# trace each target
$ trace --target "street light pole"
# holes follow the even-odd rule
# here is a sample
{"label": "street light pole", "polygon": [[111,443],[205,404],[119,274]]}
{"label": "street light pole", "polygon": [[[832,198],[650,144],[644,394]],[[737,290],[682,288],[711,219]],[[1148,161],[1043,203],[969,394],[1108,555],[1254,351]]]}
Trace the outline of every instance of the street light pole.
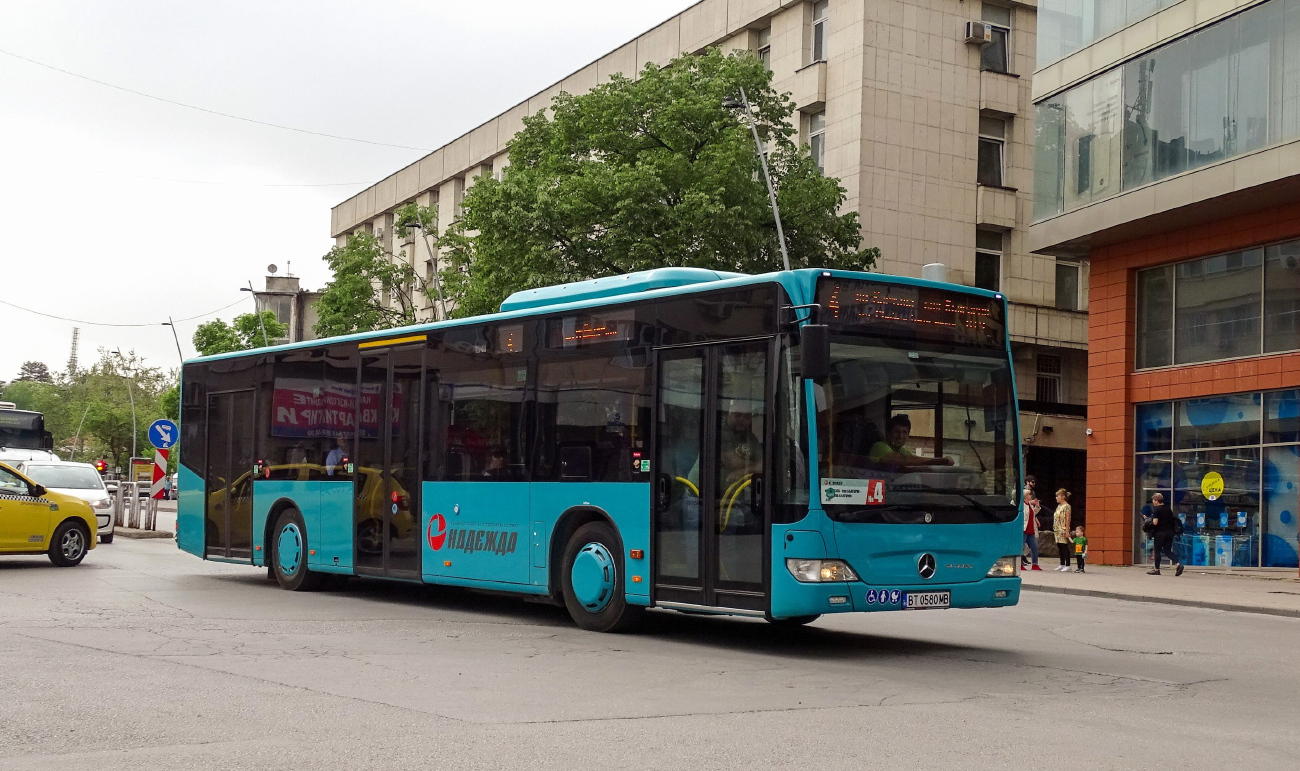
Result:
{"label": "street light pole", "polygon": [[255,307],[255,313],[259,322],[264,341],[263,346],[269,346],[269,337],[266,331],[258,300],[258,296],[249,280],[247,289],[241,287],[241,291],[249,291],[253,296]]}
{"label": "street light pole", "polygon": [[183,355],[174,323],[171,317],[169,315],[169,321],[162,325],[167,326],[171,328],[178,353],[178,358],[183,366]]}
{"label": "street light pole", "polygon": [[[128,392],[132,413],[132,447],[131,458],[136,457],[137,451],[137,440],[138,428],[136,410],[134,402],[132,382],[130,377],[124,377],[127,384]],[[125,359],[119,349],[113,352],[123,364],[125,370]]]}
{"label": "street light pole", "polygon": [[[434,256],[434,247],[424,226],[421,222],[417,221],[408,227],[419,229],[429,253],[432,268],[430,277],[434,286],[441,318],[445,319],[448,315],[439,277],[437,271],[437,260]],[[414,273],[415,266],[411,265]],[[435,313],[436,318],[439,313]]]}
{"label": "street light pole", "polygon": [[79,445],[79,437],[80,431],[84,424],[84,421],[88,415],[90,405],[87,405],[86,409],[75,433],[73,445],[74,459]]}
{"label": "street light pole", "polygon": [[741,100],[739,104],[730,99],[723,102],[723,106],[728,108],[743,107],[747,116],[754,140],[775,221],[780,249],[783,260],[784,269],[790,272],[791,266],[777,200],[771,180],[765,153],[757,129],[757,118],[742,86],[740,90]]}

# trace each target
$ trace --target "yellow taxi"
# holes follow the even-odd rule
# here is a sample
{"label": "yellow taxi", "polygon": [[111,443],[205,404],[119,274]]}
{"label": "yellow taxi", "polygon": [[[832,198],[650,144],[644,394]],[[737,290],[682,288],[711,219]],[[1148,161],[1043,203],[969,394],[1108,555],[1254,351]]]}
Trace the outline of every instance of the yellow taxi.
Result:
{"label": "yellow taxi", "polygon": [[56,566],[67,567],[79,564],[89,549],[95,548],[96,516],[91,506],[80,498],[50,491],[0,462],[0,554],[46,554]]}

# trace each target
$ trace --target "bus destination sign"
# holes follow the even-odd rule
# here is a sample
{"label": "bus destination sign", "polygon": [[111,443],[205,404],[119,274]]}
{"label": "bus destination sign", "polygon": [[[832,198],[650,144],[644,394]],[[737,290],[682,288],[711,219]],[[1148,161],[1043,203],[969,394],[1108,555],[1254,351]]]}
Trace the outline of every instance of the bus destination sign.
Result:
{"label": "bus destination sign", "polygon": [[1002,303],[992,298],[933,288],[850,279],[824,278],[818,284],[818,301],[824,310],[823,319],[836,331],[861,333],[893,338],[918,340],[1002,349],[1004,324]]}

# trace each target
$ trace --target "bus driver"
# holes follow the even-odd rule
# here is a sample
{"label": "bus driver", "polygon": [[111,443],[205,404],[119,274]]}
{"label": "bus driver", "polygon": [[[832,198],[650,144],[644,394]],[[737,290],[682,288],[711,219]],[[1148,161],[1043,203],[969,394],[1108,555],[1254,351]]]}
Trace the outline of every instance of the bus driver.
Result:
{"label": "bus driver", "polygon": [[908,415],[899,413],[892,416],[886,423],[886,437],[872,446],[869,456],[871,461],[887,466],[900,467],[933,466],[938,465],[951,466],[955,462],[949,457],[941,457],[933,458],[918,456],[906,445],[911,433],[911,424]]}

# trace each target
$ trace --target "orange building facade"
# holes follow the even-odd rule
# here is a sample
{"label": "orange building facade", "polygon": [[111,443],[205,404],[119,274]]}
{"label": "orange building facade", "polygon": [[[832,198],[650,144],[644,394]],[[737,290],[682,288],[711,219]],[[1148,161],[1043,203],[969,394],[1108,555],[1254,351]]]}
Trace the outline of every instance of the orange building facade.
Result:
{"label": "orange building facade", "polygon": [[[1300,388],[1300,351],[1280,352],[1186,365],[1138,369],[1136,359],[1138,331],[1138,272],[1143,269],[1185,262],[1195,258],[1234,253],[1300,239],[1300,204],[1292,204],[1092,249],[1091,253],[1089,340],[1088,483],[1092,505],[1088,518],[1090,558],[1102,564],[1130,564],[1141,557],[1140,540],[1141,490],[1136,490],[1136,405],[1212,398],[1218,396]],[[1300,487],[1295,494],[1300,508]]]}

